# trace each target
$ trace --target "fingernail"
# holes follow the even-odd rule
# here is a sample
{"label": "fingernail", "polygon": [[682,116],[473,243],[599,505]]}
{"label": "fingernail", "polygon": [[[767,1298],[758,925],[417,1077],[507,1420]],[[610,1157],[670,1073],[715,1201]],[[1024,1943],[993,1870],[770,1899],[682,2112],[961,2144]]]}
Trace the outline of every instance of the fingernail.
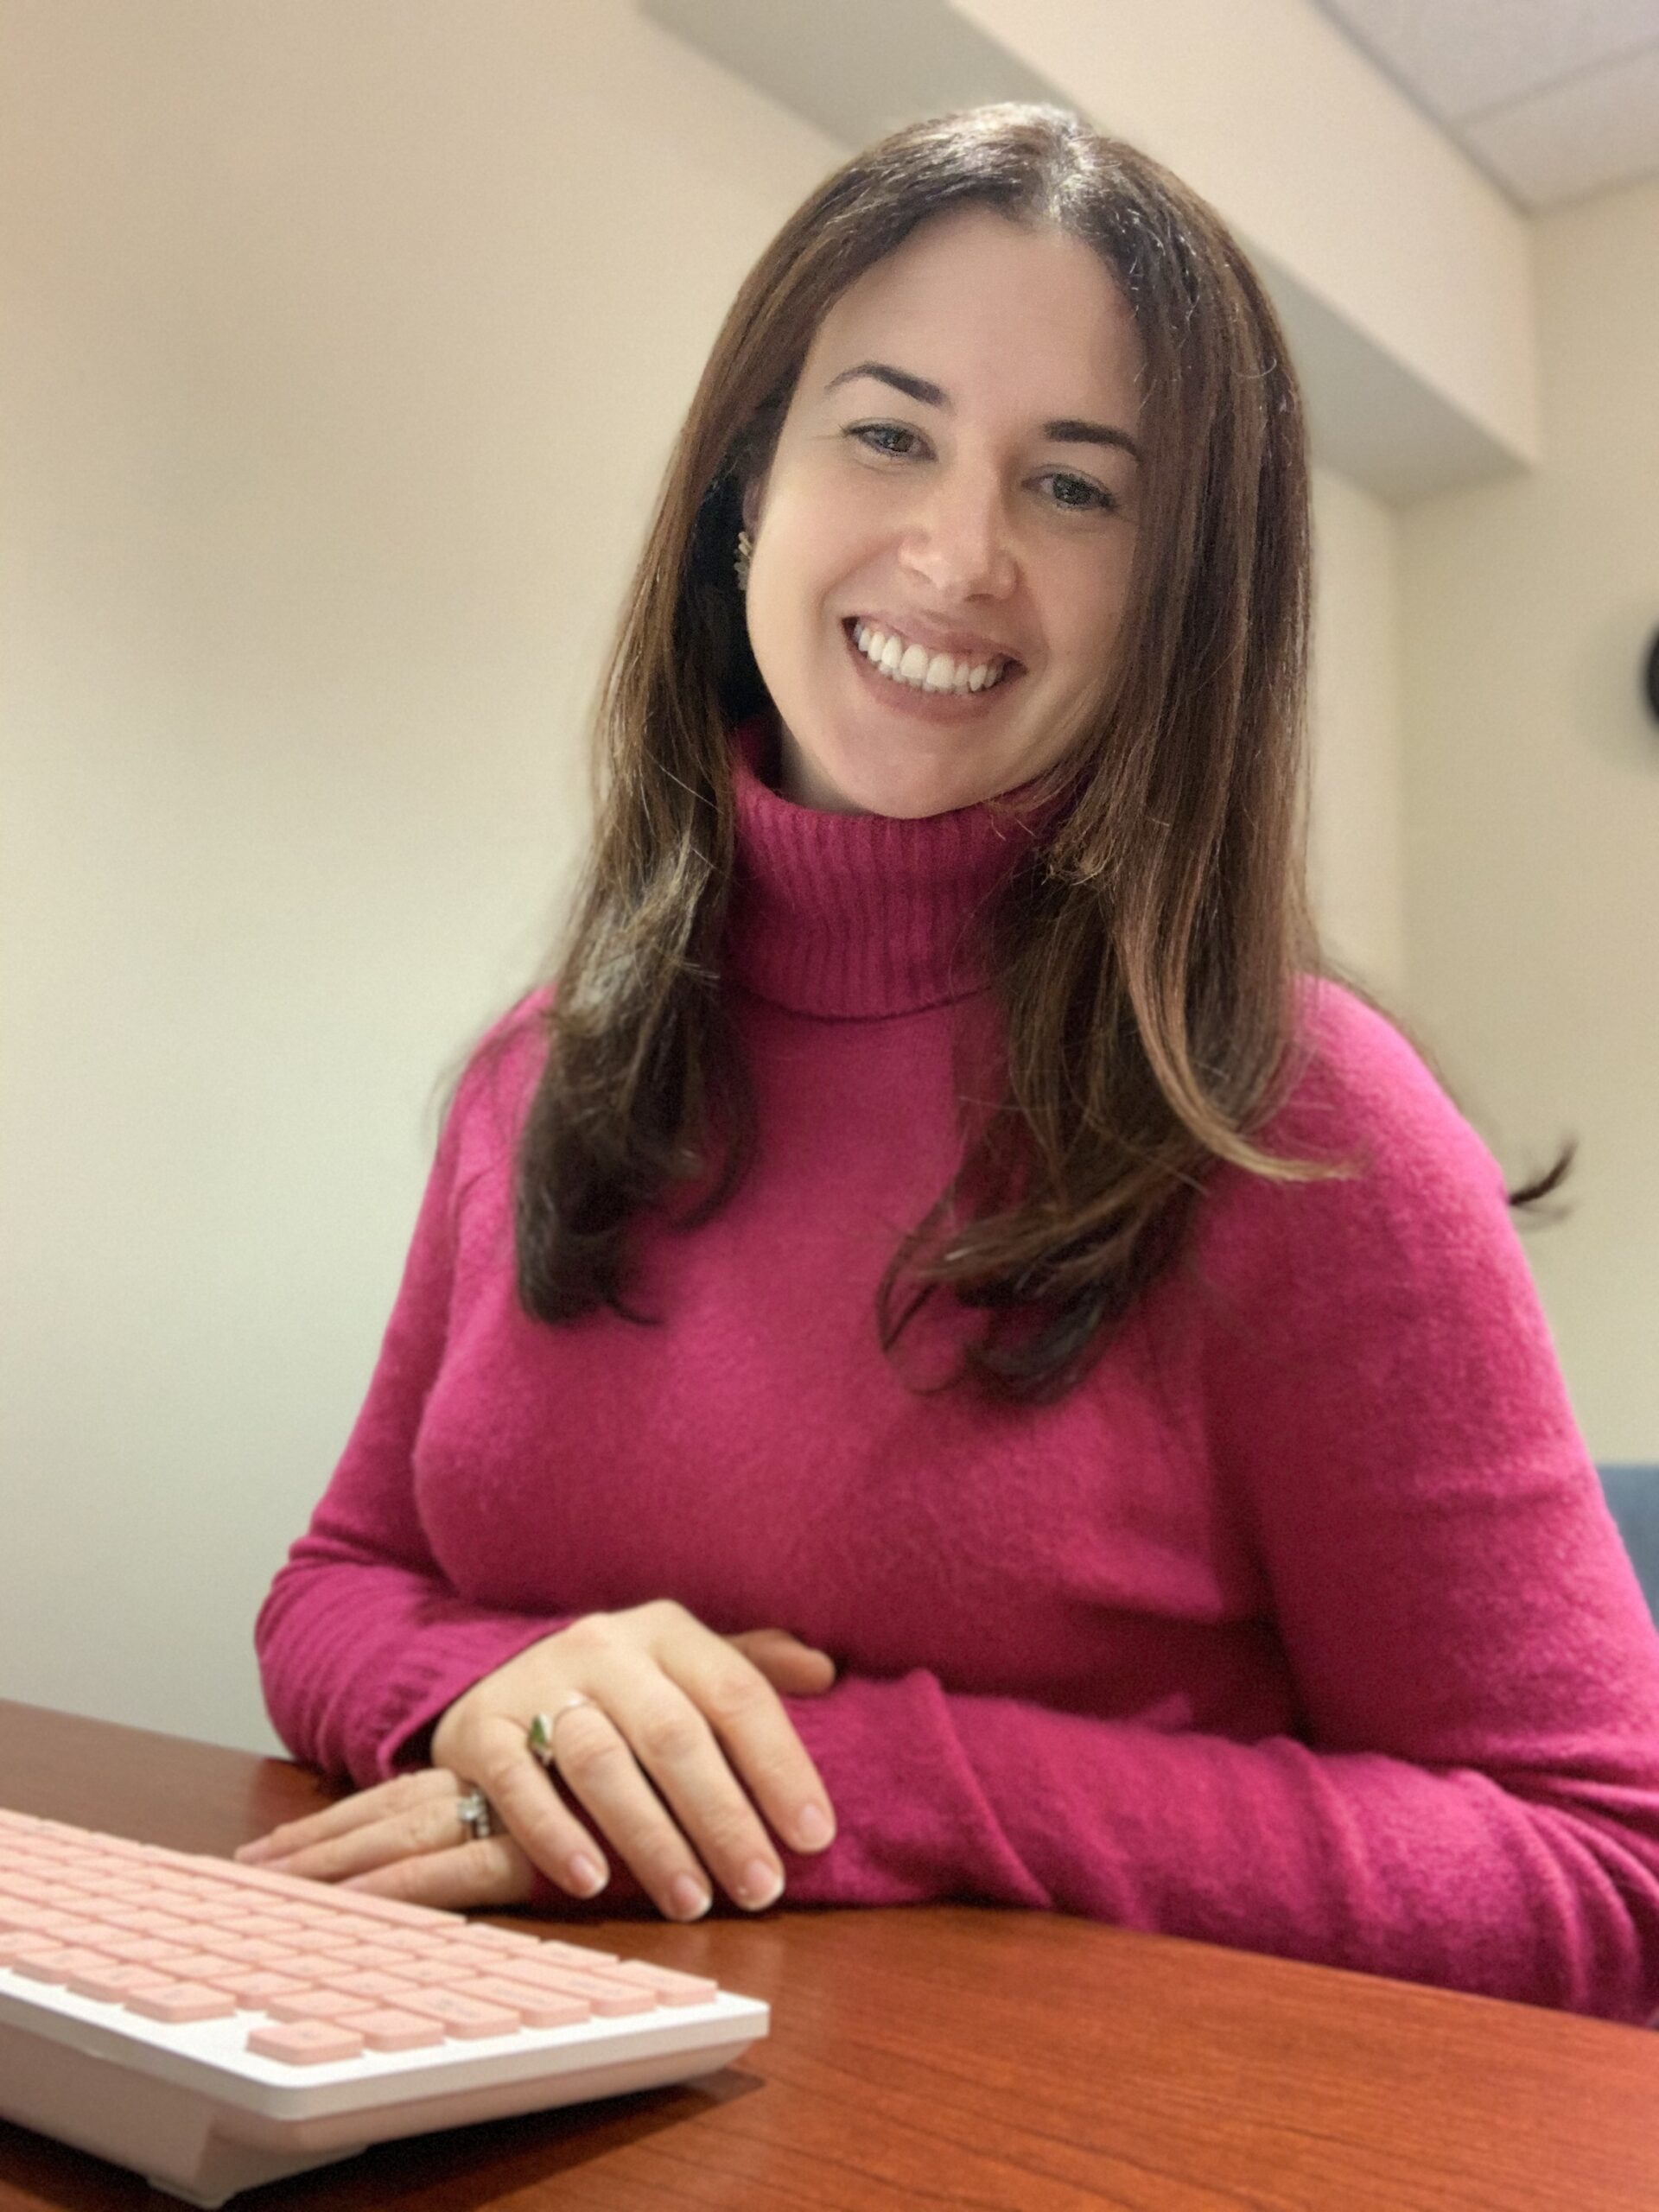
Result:
{"label": "fingernail", "polygon": [[572,1856],[567,1863],[568,1885],[576,1895],[590,1897],[603,1888],[607,1878],[603,1869],[585,1853],[578,1853]]}
{"label": "fingernail", "polygon": [[737,1901],[748,1910],[761,1910],[774,1903],[783,1891],[784,1882],[781,1872],[766,1861],[758,1858],[744,1869],[737,1885]]}
{"label": "fingernail", "polygon": [[233,1854],[234,1859],[244,1863],[252,1863],[269,1856],[270,1846],[266,1840],[261,1839],[245,1844],[237,1848]]}
{"label": "fingernail", "polygon": [[831,1840],[834,1832],[831,1823],[822,1809],[815,1804],[809,1804],[797,1815],[796,1832],[800,1847],[808,1850],[817,1850],[823,1847]]}
{"label": "fingernail", "polygon": [[677,1917],[690,1919],[698,1917],[709,1910],[711,1901],[709,1892],[690,1874],[683,1872],[675,1877],[670,1886],[670,1899]]}

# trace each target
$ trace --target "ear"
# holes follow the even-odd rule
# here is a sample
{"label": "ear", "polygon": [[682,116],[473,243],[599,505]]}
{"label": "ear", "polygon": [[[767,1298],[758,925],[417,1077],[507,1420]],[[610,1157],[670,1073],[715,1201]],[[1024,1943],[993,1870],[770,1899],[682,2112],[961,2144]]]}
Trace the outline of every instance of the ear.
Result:
{"label": "ear", "polygon": [[765,477],[751,480],[746,486],[741,497],[741,518],[743,525],[753,537],[757,529],[765,493]]}

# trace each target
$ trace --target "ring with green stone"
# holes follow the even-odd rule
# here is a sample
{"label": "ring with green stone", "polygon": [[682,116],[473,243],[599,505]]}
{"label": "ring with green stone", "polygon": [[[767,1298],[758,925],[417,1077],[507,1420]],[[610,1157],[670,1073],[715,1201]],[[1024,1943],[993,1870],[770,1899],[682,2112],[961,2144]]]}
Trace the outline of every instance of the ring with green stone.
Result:
{"label": "ring with green stone", "polygon": [[555,1756],[554,1732],[558,1719],[575,1707],[590,1704],[594,1701],[581,1693],[572,1693],[559,1707],[557,1713],[550,1717],[544,1712],[534,1715],[526,1732],[527,1746],[531,1754],[544,1769],[550,1767]]}

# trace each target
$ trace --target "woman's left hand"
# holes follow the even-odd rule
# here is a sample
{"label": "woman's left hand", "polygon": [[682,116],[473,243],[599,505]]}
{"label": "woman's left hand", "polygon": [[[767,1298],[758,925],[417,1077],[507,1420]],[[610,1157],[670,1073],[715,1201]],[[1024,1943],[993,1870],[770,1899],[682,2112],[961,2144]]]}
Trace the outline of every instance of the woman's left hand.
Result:
{"label": "woman's left hand", "polygon": [[[233,1853],[238,1862],[351,1888],[411,1904],[448,1910],[499,1909],[529,1902],[536,1893],[537,1872],[527,1853],[505,1830],[483,1836],[471,1833],[461,1809],[476,1786],[446,1767],[429,1767],[360,1790],[313,1815],[283,1824]],[[800,1694],[827,1686],[802,1670],[802,1656],[827,1664],[786,1633],[767,1628],[728,1637],[782,1691]]]}
{"label": "woman's left hand", "polygon": [[460,1810],[473,1787],[446,1768],[427,1768],[356,1793],[315,1815],[284,1824],[234,1853],[240,1863],[350,1887],[414,1904],[449,1909],[502,1908],[531,1900],[535,1876],[530,1859],[509,1834],[479,1836],[470,1833]]}

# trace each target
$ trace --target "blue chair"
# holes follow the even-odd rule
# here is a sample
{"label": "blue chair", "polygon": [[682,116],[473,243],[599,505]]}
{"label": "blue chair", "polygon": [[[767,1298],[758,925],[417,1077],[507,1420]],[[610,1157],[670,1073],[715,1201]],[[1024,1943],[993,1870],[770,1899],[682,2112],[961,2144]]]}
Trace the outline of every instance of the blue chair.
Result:
{"label": "blue chair", "polygon": [[1628,1464],[1602,1466],[1598,1469],[1611,1514],[1624,1540],[1656,1622],[1659,1622],[1659,1465]]}

